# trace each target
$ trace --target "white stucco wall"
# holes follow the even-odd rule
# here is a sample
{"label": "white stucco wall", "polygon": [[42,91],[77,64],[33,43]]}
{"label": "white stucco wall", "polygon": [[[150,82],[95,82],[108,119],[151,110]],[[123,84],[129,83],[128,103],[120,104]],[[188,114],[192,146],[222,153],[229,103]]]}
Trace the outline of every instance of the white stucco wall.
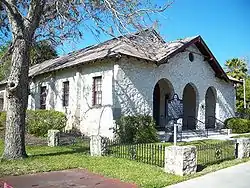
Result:
{"label": "white stucco wall", "polygon": [[[207,89],[211,86],[215,88],[217,93],[216,116],[219,120],[224,121],[226,118],[234,116],[235,108],[235,90],[232,83],[229,83],[216,77],[214,72],[208,62],[204,61],[204,58],[195,46],[191,46],[184,52],[178,54],[170,59],[168,63],[157,66],[151,62],[139,61],[133,58],[124,58],[115,66],[114,77],[115,90],[114,93],[114,104],[116,111],[126,115],[140,113],[146,113],[152,115],[153,109],[153,93],[156,83],[163,78],[168,79],[172,84],[175,92],[182,99],[184,87],[189,83],[196,87],[197,93],[197,118],[205,123],[205,96]],[[190,63],[188,56],[189,51],[194,52],[194,61]],[[201,123],[197,128],[204,128]]]}
{"label": "white stucco wall", "polygon": [[[30,87],[31,89],[31,95],[29,96],[29,100],[28,109],[40,109],[40,86],[46,86],[47,88],[46,109],[54,109],[58,111],[65,112],[67,116],[68,120],[66,129],[71,129],[72,127],[76,127],[80,129],[82,133],[87,135],[98,134],[112,137],[112,132],[108,130],[113,127],[112,100],[112,91],[113,69],[113,63],[107,62],[102,62],[76,67],[78,68],[71,68],[60,71],[50,74],[39,77],[31,83]],[[93,77],[97,76],[102,76],[102,107],[97,107],[92,105],[92,91]],[[63,106],[62,96],[63,94],[63,82],[69,81],[69,105],[66,107]]]}

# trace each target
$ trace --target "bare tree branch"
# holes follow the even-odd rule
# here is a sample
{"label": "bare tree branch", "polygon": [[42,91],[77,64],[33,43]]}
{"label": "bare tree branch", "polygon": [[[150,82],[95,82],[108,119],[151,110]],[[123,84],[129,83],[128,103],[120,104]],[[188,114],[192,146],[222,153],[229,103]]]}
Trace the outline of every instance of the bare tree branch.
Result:
{"label": "bare tree branch", "polygon": [[36,30],[39,25],[41,16],[42,15],[45,4],[45,0],[31,0],[30,5],[27,16],[27,19],[25,21],[25,25],[27,29],[27,31],[31,33],[33,36],[34,31]]}

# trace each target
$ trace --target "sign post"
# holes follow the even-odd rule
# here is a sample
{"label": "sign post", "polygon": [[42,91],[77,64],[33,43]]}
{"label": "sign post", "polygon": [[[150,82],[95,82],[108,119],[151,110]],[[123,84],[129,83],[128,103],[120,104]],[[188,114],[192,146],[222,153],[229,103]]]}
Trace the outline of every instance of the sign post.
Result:
{"label": "sign post", "polygon": [[176,146],[177,142],[177,125],[178,124],[174,123],[174,146]]}
{"label": "sign post", "polygon": [[183,118],[183,101],[180,99],[179,98],[177,94],[174,94],[172,99],[168,102],[168,119],[169,121],[173,121],[174,133],[174,145],[178,144],[177,143],[177,120],[181,118]]}

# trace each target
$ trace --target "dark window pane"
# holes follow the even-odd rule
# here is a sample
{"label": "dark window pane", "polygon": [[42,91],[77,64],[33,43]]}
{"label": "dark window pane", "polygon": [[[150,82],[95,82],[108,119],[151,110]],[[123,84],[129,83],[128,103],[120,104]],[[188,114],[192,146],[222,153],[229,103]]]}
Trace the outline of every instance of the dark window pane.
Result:
{"label": "dark window pane", "polygon": [[0,111],[3,111],[4,103],[4,98],[0,98]]}
{"label": "dark window pane", "polygon": [[63,82],[63,106],[68,106],[69,104],[69,81],[65,81],[67,82]]}
{"label": "dark window pane", "polygon": [[47,95],[46,90],[46,86],[44,86],[40,88],[40,109],[46,109],[46,97]]}

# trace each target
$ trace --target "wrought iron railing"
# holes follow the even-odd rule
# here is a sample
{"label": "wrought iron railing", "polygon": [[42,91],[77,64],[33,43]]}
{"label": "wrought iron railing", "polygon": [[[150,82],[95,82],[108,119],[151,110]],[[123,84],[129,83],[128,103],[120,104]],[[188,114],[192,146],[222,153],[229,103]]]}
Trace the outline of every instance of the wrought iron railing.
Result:
{"label": "wrought iron railing", "polygon": [[[225,125],[223,121],[213,116],[209,116],[207,117],[208,121],[208,124],[211,124],[209,123],[211,120],[212,118],[214,122],[213,122],[216,130],[217,129],[222,129],[220,128],[225,127]],[[215,126],[217,123],[218,121],[222,126],[220,127],[216,126],[218,127]]]}
{"label": "wrought iron railing", "polygon": [[157,166],[164,167],[165,150],[165,146],[164,146],[160,144],[153,143],[145,144],[147,143],[129,144],[123,144],[116,141],[110,140],[109,139],[106,145],[106,150],[105,155],[111,156],[119,158],[123,158],[136,161],[145,163]]}
{"label": "wrought iron railing", "polygon": [[216,120],[217,121],[218,121],[222,124],[223,124],[225,123],[221,120],[213,116],[208,116],[208,118],[212,118]]}
{"label": "wrought iron railing", "polygon": [[[205,122],[202,121],[192,116],[188,116],[188,122],[190,118],[191,120],[191,117],[194,121],[195,119],[195,125],[197,125],[197,123],[200,123],[204,125],[205,128]],[[199,130],[195,129],[193,130],[191,130],[197,133],[198,135],[200,132],[204,132],[206,137],[208,137],[208,129]]]}
{"label": "wrought iron railing", "polygon": [[230,160],[236,158],[236,144],[234,140],[230,140],[226,141],[222,141],[218,143],[208,144],[201,145],[197,145],[197,161],[198,165],[203,167],[209,165],[218,163],[226,160]]}

